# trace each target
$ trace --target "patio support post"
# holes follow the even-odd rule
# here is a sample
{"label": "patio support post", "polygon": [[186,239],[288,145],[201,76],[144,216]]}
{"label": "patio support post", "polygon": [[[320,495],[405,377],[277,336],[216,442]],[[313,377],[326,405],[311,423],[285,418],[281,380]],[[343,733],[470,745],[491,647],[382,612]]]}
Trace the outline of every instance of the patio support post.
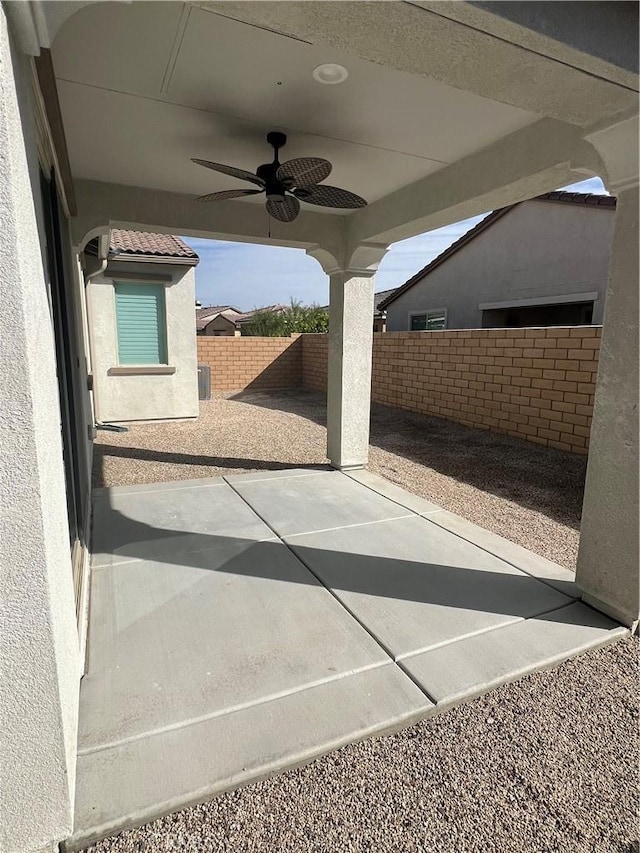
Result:
{"label": "patio support post", "polygon": [[585,601],[632,627],[637,624],[640,608],[639,538],[638,407],[639,368],[638,364],[639,270],[638,255],[639,197],[637,173],[637,130],[631,136],[629,158],[635,165],[635,177],[621,185],[614,180],[609,182],[610,190],[617,195],[617,208],[591,434],[576,579]]}
{"label": "patio support post", "polygon": [[341,470],[363,468],[368,460],[373,330],[373,309],[374,277],[379,263],[386,250],[386,246],[361,246],[353,253],[349,269],[330,271],[330,300],[327,405],[327,454],[332,466]]}
{"label": "patio support post", "polygon": [[364,468],[368,459],[373,321],[373,307],[374,277],[345,271],[330,275],[330,302],[327,407],[327,455],[333,467],[340,469]]}

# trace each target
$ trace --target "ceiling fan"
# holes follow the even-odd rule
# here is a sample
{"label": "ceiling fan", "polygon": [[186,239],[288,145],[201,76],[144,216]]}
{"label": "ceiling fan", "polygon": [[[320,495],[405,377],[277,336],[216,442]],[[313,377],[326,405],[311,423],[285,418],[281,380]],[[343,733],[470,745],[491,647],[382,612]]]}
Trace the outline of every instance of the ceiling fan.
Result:
{"label": "ceiling fan", "polygon": [[322,158],[308,157],[293,159],[280,165],[277,152],[286,144],[287,136],[283,133],[274,131],[267,134],[267,141],[274,149],[274,158],[272,163],[263,164],[257,168],[255,174],[242,169],[192,157],[192,162],[221,173],[242,179],[257,185],[260,189],[238,189],[215,192],[201,196],[197,200],[203,202],[225,200],[266,193],[266,210],[274,218],[282,222],[293,222],[300,212],[300,201],[319,206],[347,209],[362,208],[368,204],[364,199],[350,191],[319,183],[329,176],[333,167],[330,162]]}

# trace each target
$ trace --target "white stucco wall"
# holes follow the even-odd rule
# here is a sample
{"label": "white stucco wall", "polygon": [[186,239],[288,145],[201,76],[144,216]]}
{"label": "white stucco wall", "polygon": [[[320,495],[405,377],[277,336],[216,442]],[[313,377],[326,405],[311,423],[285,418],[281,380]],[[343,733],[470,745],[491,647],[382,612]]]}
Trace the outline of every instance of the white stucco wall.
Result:
{"label": "white stucco wall", "polygon": [[482,327],[482,313],[478,304],[580,293],[597,292],[592,323],[602,323],[616,208],[594,207],[531,200],[518,205],[390,304],[387,310],[387,331],[408,331],[411,312],[447,309],[447,329]]}
{"label": "white stucco wall", "polygon": [[[198,417],[197,352],[195,321],[195,273],[193,267],[171,266],[134,262],[128,265],[109,266],[105,274],[92,279],[87,288],[96,416],[99,422],[113,422]],[[171,275],[171,281],[165,284],[168,365],[176,370],[172,375],[134,375],[120,376],[108,375],[109,369],[119,366],[114,290],[114,280],[127,281],[127,270],[137,274]]]}
{"label": "white stucco wall", "polygon": [[0,358],[3,370],[0,385],[0,662],[0,852],[32,851],[67,836],[71,832],[75,775],[79,678],[80,669],[70,555],[53,332],[42,256],[44,245],[35,132],[31,113],[27,61],[13,53],[3,10],[0,6],[0,290],[3,299],[0,314]]}

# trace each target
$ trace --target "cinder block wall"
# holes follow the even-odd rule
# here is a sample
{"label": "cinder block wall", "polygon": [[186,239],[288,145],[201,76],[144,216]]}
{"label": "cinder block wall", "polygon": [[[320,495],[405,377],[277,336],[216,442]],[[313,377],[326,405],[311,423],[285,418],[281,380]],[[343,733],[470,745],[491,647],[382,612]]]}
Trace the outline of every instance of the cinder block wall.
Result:
{"label": "cinder block wall", "polygon": [[285,338],[248,336],[244,337],[221,336],[217,337],[197,336],[198,356],[198,364],[205,364],[210,367],[211,377],[211,389],[215,391],[226,391],[244,389],[272,389],[302,386],[302,345],[299,334]]}
{"label": "cinder block wall", "polygon": [[[472,330],[374,334],[372,400],[386,405],[449,419],[474,427],[513,435],[538,443],[578,453],[587,453],[601,335],[601,326],[564,328]],[[326,335],[303,335],[303,387],[315,390],[326,389],[328,341]]]}
{"label": "cinder block wall", "polygon": [[326,334],[302,334],[303,353],[302,374],[302,386],[309,390],[326,391],[328,375],[328,338]]}

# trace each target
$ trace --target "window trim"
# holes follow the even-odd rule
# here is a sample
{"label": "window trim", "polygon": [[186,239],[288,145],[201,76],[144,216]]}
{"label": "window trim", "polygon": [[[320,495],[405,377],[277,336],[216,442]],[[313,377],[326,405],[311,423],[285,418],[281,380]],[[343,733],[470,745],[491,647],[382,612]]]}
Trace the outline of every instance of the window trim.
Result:
{"label": "window trim", "polygon": [[[148,375],[174,373],[176,367],[171,367],[169,356],[169,332],[167,314],[167,290],[172,281],[161,281],[151,278],[138,278],[128,279],[125,273],[120,277],[111,279],[113,303],[113,319],[115,342],[116,365],[108,370],[108,375],[130,375],[143,374]],[[117,287],[120,284],[148,285],[158,287],[162,287],[163,299],[164,361],[150,364],[123,364],[120,360],[120,345],[118,331],[117,298]]]}
{"label": "window trim", "polygon": [[[443,307],[441,308],[436,308],[413,310],[408,312],[408,331],[443,331],[448,329],[448,309]],[[424,315],[427,317],[427,323],[429,315],[444,315],[444,325],[442,329],[434,330],[424,329],[426,330],[414,330],[411,328],[412,322],[414,316],[421,316]]]}
{"label": "window trim", "polygon": [[107,375],[112,376],[150,375],[172,375],[176,373],[176,367],[163,364],[157,365],[133,365],[112,367],[107,370]]}

